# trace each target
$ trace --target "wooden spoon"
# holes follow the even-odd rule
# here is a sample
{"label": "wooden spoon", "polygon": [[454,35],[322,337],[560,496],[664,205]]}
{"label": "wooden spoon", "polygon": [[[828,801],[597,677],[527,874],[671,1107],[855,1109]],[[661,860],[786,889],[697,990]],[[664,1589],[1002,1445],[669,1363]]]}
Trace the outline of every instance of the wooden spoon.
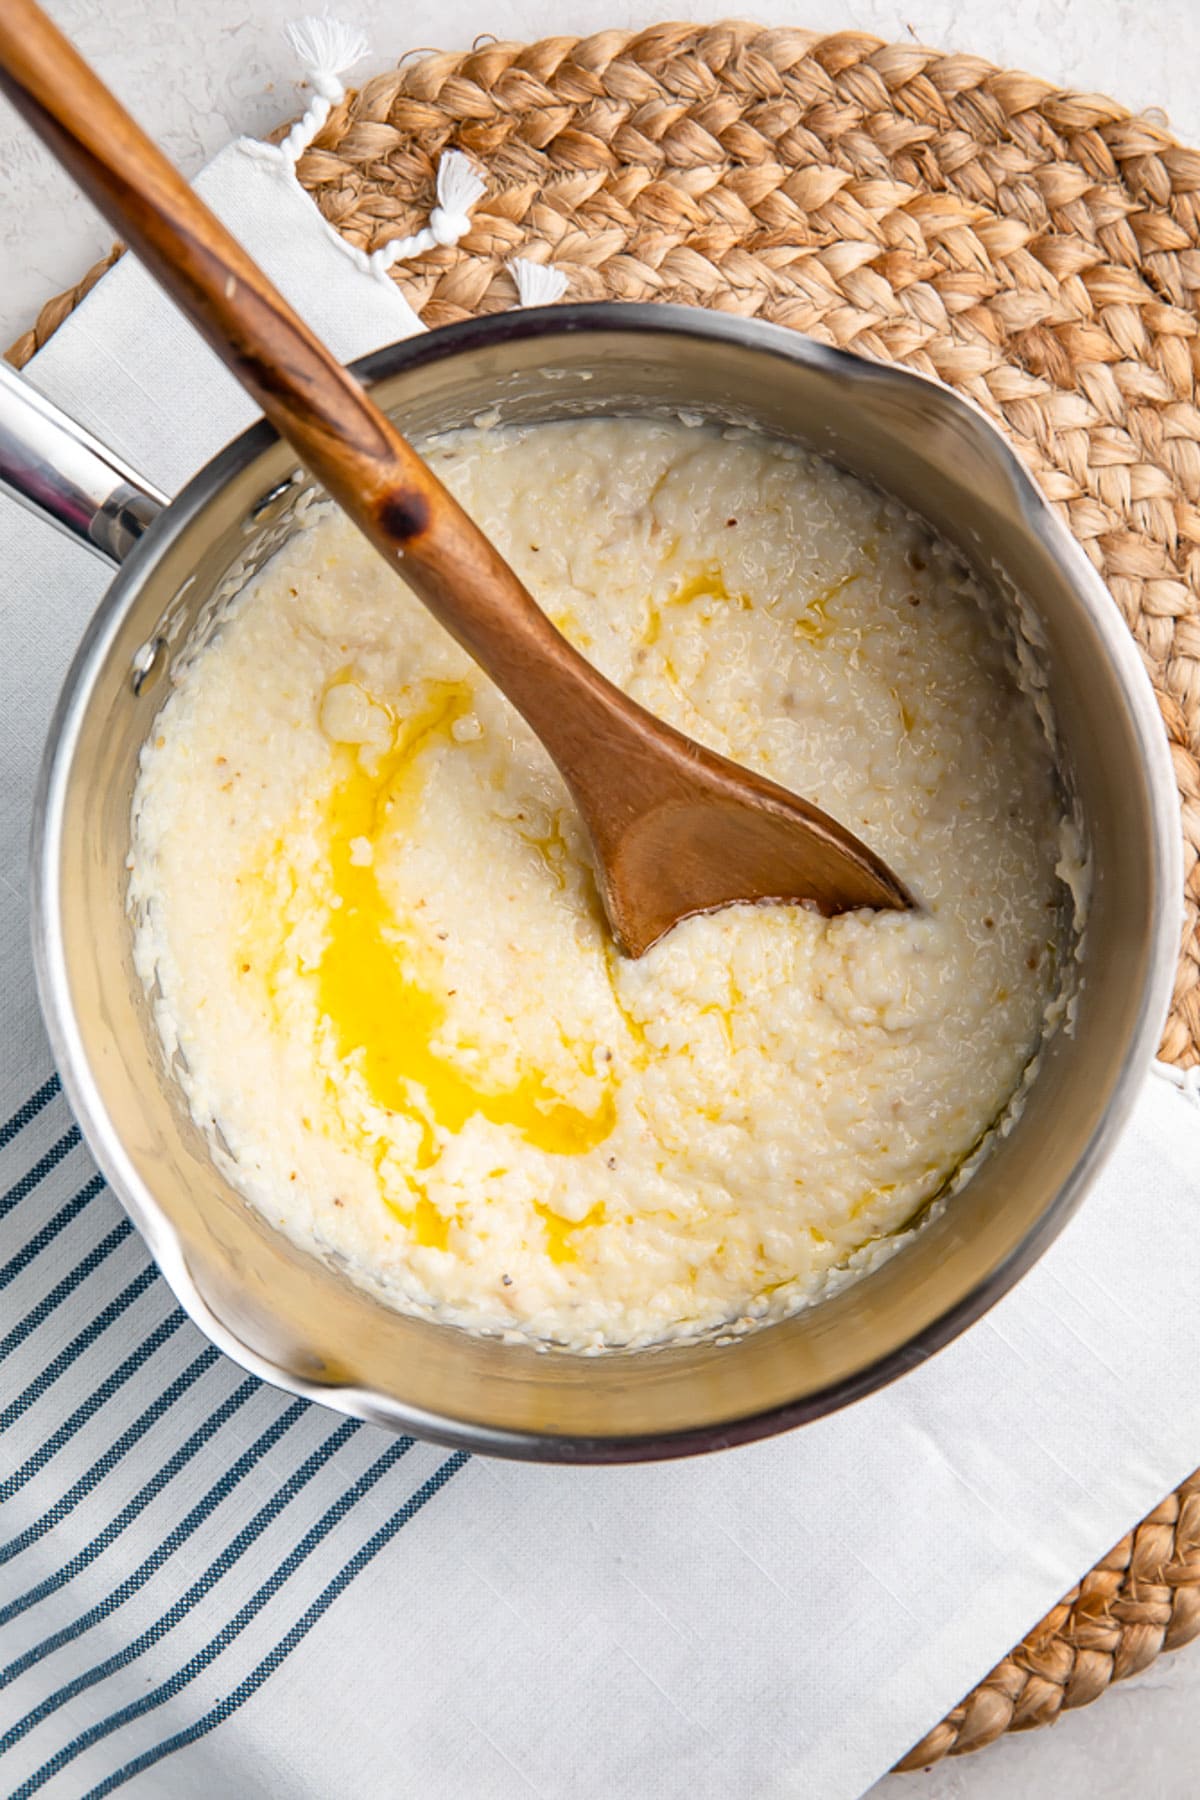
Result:
{"label": "wooden spoon", "polygon": [[503,559],[393,425],[284,301],[252,260],[127,114],[33,0],[4,0],[0,8],[0,87],[158,279],[337,502],[526,719],[558,766],[584,818],[594,852],[600,893],[616,942],[637,957],[681,919],[737,902],[802,901],[828,914],[860,907],[901,908],[911,904],[909,892],[884,863],[831,817],[778,785],[703,748],[639,707],[587,662],[552,625]]}

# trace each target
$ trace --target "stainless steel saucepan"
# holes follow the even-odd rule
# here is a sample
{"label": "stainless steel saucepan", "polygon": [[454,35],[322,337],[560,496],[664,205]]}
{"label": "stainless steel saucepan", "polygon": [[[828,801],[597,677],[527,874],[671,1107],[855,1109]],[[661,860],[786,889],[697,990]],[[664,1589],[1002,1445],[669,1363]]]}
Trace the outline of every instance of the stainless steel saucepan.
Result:
{"label": "stainless steel saucepan", "polygon": [[1052,1038],[1021,1115],[950,1204],[876,1272],[815,1307],[742,1338],[585,1358],[486,1338],[391,1311],[333,1266],[296,1248],[241,1198],[215,1166],[165,1062],[132,961],[125,874],[136,763],[182,649],[287,536],[311,482],[268,426],[251,427],[168,503],[23,388],[0,387],[0,478],[120,566],[71,668],[52,727],[38,796],[33,853],[36,962],[42,1002],[64,1084],[94,1154],[188,1312],[217,1345],[264,1378],[346,1412],[449,1444],[528,1458],[612,1462],[684,1453],[752,1439],[822,1415],[910,1369],[971,1323],[1030,1266],[1077,1206],[1127,1115],[1160,1036],[1176,961],[1182,884],[1177,797],[1159,712],[1130,635],[1100,580],[985,416],[943,387],[759,323],[691,309],[608,304],[509,313],[423,335],[364,359],[355,370],[411,438],[463,425],[486,409],[505,423],[685,411],[795,439],[898,498],[954,543],[989,586],[1022,599],[1061,731],[1063,753],[1088,829],[1095,873],[1074,1030]]}

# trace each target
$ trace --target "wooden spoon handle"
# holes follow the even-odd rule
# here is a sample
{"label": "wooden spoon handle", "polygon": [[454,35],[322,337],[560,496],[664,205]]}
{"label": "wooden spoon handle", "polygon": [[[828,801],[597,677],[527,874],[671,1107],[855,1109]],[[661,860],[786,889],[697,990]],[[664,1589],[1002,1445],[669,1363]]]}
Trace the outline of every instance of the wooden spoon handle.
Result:
{"label": "wooden spoon handle", "polygon": [[[499,554],[385,415],[296,314],[233,237],[145,135],[33,0],[4,0],[0,7],[0,87],[118,230],[327,489],[446,626],[518,707],[558,761],[569,764],[596,729],[620,732],[640,710],[593,669],[558,633]],[[550,668],[571,684],[570,705]]]}

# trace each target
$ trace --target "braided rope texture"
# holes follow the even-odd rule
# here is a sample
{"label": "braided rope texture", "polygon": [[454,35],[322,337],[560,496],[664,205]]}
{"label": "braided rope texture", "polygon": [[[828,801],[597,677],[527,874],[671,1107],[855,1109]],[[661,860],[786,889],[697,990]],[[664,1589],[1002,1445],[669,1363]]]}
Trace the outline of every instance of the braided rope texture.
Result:
{"label": "braided rope texture", "polygon": [[[1165,717],[1183,807],[1187,912],[1179,969],[1161,1055],[1182,1067],[1200,1062],[1200,151],[1179,146],[1155,118],[982,61],[853,33],[828,36],[735,23],[479,45],[467,54],[422,54],[345,96],[297,167],[325,218],[367,253],[423,225],[434,202],[438,155],[457,147],[483,163],[489,182],[467,237],[390,272],[428,326],[514,305],[510,257],[553,262],[568,276],[567,298],[681,301],[771,320],[865,355],[899,362],[967,392],[1007,435],[1107,583],[1140,647]],[[908,1770],[980,1748],[1005,1732],[1045,1725],[1200,1634],[1200,1470],[1122,1541],[898,1766]],[[23,365],[113,261],[117,252],[48,306],[8,356]]]}
{"label": "braided rope texture", "polygon": [[835,346],[903,363],[965,391],[1003,428],[1106,580],[1144,653],[1163,707],[1185,811],[1189,911],[1164,1056],[1181,1064],[1200,1060],[1200,319],[1200,153],[1178,146],[1161,126],[1098,96],[1070,93],[978,60],[852,34],[829,36],[728,24],[481,45],[467,55],[431,55],[372,80],[333,113],[297,169],[327,220],[367,252],[413,230],[433,205],[436,157],[450,146],[476,155],[487,170],[488,190],[463,241],[392,271],[414,308],[432,326],[514,304],[508,258],[551,259],[568,277],[567,298],[688,301],[791,326]]}
{"label": "braided rope texture", "polygon": [[106,257],[92,266],[75,286],[53,297],[43,305],[33,326],[21,335],[5,353],[6,360],[18,369],[22,368],[44,345],[68,316],[116,262],[122,253],[123,246],[115,244]]}
{"label": "braided rope texture", "polygon": [[1070,1592],[987,1677],[895,1766],[903,1771],[927,1768],[944,1757],[979,1750],[1009,1730],[1026,1730],[1055,1723],[1063,1711],[1092,1703],[1115,1682],[1143,1671],[1163,1651],[1178,1649],[1200,1635],[1200,1474],[1198,1470],[1129,1534]]}

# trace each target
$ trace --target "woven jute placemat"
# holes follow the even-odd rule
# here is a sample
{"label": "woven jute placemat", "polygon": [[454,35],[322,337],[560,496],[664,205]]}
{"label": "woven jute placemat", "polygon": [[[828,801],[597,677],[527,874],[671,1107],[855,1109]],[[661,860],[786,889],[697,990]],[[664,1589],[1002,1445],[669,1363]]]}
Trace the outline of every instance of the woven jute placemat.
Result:
{"label": "woven jute placemat", "polygon": [[[1200,151],[1179,146],[1160,120],[978,60],[850,33],[827,36],[734,23],[515,43],[479,42],[469,54],[421,54],[346,96],[297,167],[326,219],[367,252],[426,223],[439,153],[457,147],[480,160],[489,184],[466,238],[391,271],[428,326],[515,304],[509,258],[551,261],[568,275],[567,298],[684,301],[779,322],[846,349],[904,363],[969,393],[1002,428],[1105,579],[1140,647],[1162,707],[1183,803],[1187,920],[1163,1057],[1185,1067],[1200,1062]],[[1112,1551],[899,1766],[912,1769],[1054,1719],[1200,1633],[1200,1470]],[[8,355],[21,366],[110,265],[111,257],[45,309]]]}

